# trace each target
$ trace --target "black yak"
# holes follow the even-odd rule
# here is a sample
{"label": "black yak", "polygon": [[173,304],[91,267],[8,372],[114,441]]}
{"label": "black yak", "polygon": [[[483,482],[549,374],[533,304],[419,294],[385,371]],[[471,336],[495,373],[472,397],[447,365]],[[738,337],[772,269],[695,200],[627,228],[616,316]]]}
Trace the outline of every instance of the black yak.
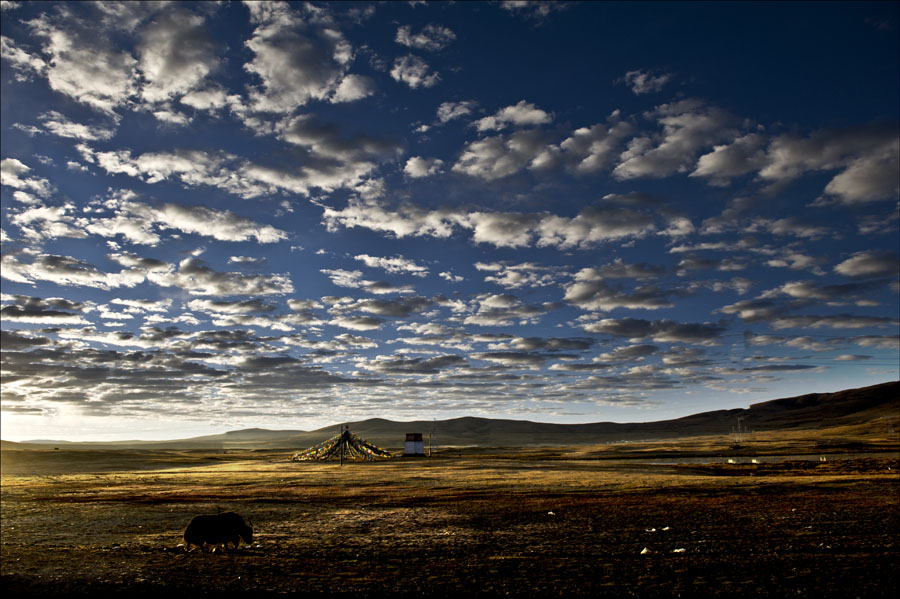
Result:
{"label": "black yak", "polygon": [[195,545],[203,549],[205,545],[213,545],[213,550],[220,545],[226,550],[229,543],[233,544],[234,548],[238,548],[241,538],[248,545],[252,543],[252,522],[245,524],[244,519],[238,514],[234,512],[226,512],[215,515],[201,515],[193,518],[185,530],[183,537],[186,550],[190,550],[191,546]]}

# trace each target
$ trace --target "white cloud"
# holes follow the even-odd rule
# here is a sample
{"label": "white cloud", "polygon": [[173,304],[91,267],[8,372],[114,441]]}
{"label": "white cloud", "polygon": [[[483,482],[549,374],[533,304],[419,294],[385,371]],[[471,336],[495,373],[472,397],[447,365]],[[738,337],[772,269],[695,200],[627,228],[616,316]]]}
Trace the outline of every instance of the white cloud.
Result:
{"label": "white cloud", "polygon": [[[345,79],[346,72],[353,57],[352,47],[324,15],[315,13],[322,10],[310,5],[304,5],[296,10],[289,4],[265,4],[249,3],[252,22],[256,25],[252,37],[245,44],[254,54],[254,58],[244,66],[246,71],[259,77],[261,83],[249,89],[250,110],[265,112],[288,113],[312,100],[326,100],[336,92]],[[361,80],[351,81],[340,93],[339,99],[345,100],[353,87],[359,93]]]}
{"label": "white cloud", "polygon": [[827,328],[854,329],[874,327],[896,327],[900,322],[896,319],[885,317],[875,317],[841,314],[837,315],[820,315],[786,316],[776,318],[771,322],[771,326],[776,329],[799,328]]}
{"label": "white cloud", "polygon": [[414,90],[420,87],[428,88],[436,85],[440,80],[440,76],[438,72],[429,73],[429,65],[422,59],[413,55],[407,55],[395,59],[390,74],[396,81],[404,83]]}
{"label": "white cloud", "polygon": [[537,245],[541,247],[556,247],[563,249],[589,246],[608,241],[634,237],[639,238],[657,230],[656,220],[651,213],[622,207],[604,205],[585,208],[575,218],[570,218],[553,215],[546,216],[538,226],[539,238]]}
{"label": "white cloud", "polygon": [[538,215],[515,213],[474,212],[468,214],[466,226],[473,230],[473,240],[477,243],[487,243],[499,247],[522,247],[531,245],[535,235],[535,229],[541,219]]}
{"label": "white cloud", "polygon": [[841,262],[834,267],[834,271],[844,275],[856,277],[897,277],[900,270],[900,264],[897,254],[886,251],[871,250],[855,253],[849,258]]}
{"label": "white cloud", "polygon": [[448,28],[438,25],[428,24],[419,33],[413,34],[410,26],[406,25],[398,28],[395,38],[395,42],[414,49],[419,49],[429,51],[438,51],[443,49],[456,39],[456,35]]}
{"label": "white cloud", "polygon": [[34,177],[21,177],[33,169],[15,158],[4,158],[0,163],[0,184],[12,187],[23,191],[28,190],[42,197],[46,197],[52,194],[55,190],[48,180],[44,178]]}
{"label": "white cloud", "polygon": [[158,183],[173,177],[190,186],[209,185],[246,198],[286,192],[307,195],[315,188],[330,191],[344,187],[354,188],[363,183],[363,177],[373,171],[379,163],[397,156],[402,148],[395,142],[364,136],[344,139],[336,127],[319,123],[307,114],[287,121],[279,125],[283,140],[310,150],[304,158],[287,167],[255,164],[230,153],[183,149],[166,152],[152,152],[133,157],[128,150],[94,152],[86,147],[83,155],[88,162],[95,162],[109,173],[120,173],[139,178],[149,183]]}
{"label": "white cloud", "polygon": [[497,273],[485,277],[484,281],[495,283],[507,289],[513,289],[527,287],[542,287],[555,284],[560,274],[555,268],[542,266],[532,263],[510,264],[504,262],[480,263],[474,265],[477,270]]}
{"label": "white cloud", "polygon": [[289,276],[285,274],[248,274],[237,272],[217,272],[197,258],[187,258],[179,263],[177,270],[164,272],[152,271],[147,274],[147,280],[160,286],[181,288],[191,295],[233,296],[252,295],[280,295],[293,292],[294,289]]}
{"label": "white cloud", "polygon": [[438,121],[442,124],[461,117],[471,114],[477,104],[475,101],[462,101],[458,102],[444,102],[437,108],[437,115]]}
{"label": "white cloud", "polygon": [[722,186],[727,184],[731,179],[762,168],[766,163],[766,156],[764,148],[766,140],[763,135],[756,133],[751,133],[735,139],[728,144],[716,145],[710,153],[700,156],[690,177],[706,177],[712,184]]}
{"label": "white cloud", "polygon": [[685,172],[694,165],[697,153],[703,148],[725,139],[733,138],[735,134],[731,126],[733,118],[721,109],[706,105],[696,100],[689,99],[658,106],[646,116],[656,119],[663,129],[662,135],[657,138],[645,136],[633,138],[612,173],[619,179],[630,179],[644,177],[665,177],[677,172]]}
{"label": "white cloud", "polygon": [[219,66],[219,50],[204,28],[204,17],[179,8],[160,13],[142,31],[137,45],[138,67],[144,78],[141,95],[144,100],[153,103],[166,101],[203,88],[206,77]]}
{"label": "white cloud", "polygon": [[754,218],[751,223],[744,229],[748,232],[766,231],[775,235],[790,236],[809,239],[816,239],[827,236],[833,235],[833,228],[813,224],[803,221],[796,217],[792,216],[779,219]]}
{"label": "white cloud", "polygon": [[614,289],[589,269],[584,269],[575,275],[574,282],[565,286],[565,300],[585,310],[611,311],[620,308],[651,310],[672,307],[673,303],[668,292],[652,285],[643,285],[630,290]]}
{"label": "white cloud", "polygon": [[471,230],[475,243],[486,243],[499,247],[523,247],[531,245],[564,249],[585,248],[609,241],[643,237],[659,230],[657,214],[646,210],[638,210],[609,203],[585,208],[575,217],[564,217],[546,213],[470,212],[454,209],[428,210],[408,202],[392,210],[374,202],[352,202],[342,210],[325,207],[323,217],[328,229],[361,227],[389,234],[399,238],[410,236],[450,237],[456,229]]}
{"label": "white cloud", "polygon": [[110,237],[120,234],[133,243],[156,245],[161,238],[152,230],[157,227],[205,236],[224,241],[245,241],[253,239],[260,243],[273,243],[286,239],[287,233],[269,225],[262,225],[228,211],[219,211],[203,206],[187,206],[171,203],[163,204],[157,207],[133,201],[124,201],[118,204],[115,217],[92,219],[87,229],[94,234]]}
{"label": "white cloud", "polygon": [[329,324],[351,330],[365,331],[370,330],[379,330],[384,322],[380,319],[368,316],[339,316],[329,321]]}
{"label": "white cloud", "polygon": [[44,73],[47,67],[46,63],[43,59],[28,52],[17,46],[14,40],[6,36],[0,36],[0,54],[3,60],[9,61],[17,73],[17,79],[22,80],[26,80],[36,73]]}
{"label": "white cloud", "polygon": [[622,79],[634,93],[638,95],[661,91],[666,84],[673,79],[674,75],[670,73],[663,73],[655,76],[651,71],[634,70],[626,73]]}
{"label": "white cloud", "polygon": [[840,129],[818,130],[805,139],[789,134],[779,136],[772,141],[767,151],[767,163],[758,174],[762,180],[776,183],[787,182],[809,172],[843,169],[826,187],[826,192],[842,202],[850,204],[895,197],[898,193],[897,170],[900,141],[896,129],[879,125],[866,125]]}
{"label": "white cloud", "polygon": [[554,11],[565,9],[568,5],[567,2],[556,0],[502,0],[501,7],[505,10],[513,14],[518,14],[529,18],[540,19],[546,17]]}
{"label": "white cloud", "polygon": [[74,206],[68,204],[63,206],[39,206],[31,208],[10,216],[10,222],[20,228],[26,238],[34,240],[39,240],[47,238],[52,239],[61,237],[84,238],[88,235],[84,228],[85,219],[76,219],[70,212],[74,212]]}
{"label": "white cloud", "polygon": [[134,73],[137,62],[128,51],[119,50],[113,47],[104,31],[94,23],[90,23],[75,15],[67,8],[62,8],[54,19],[45,14],[29,22],[34,34],[45,39],[43,50],[48,56],[46,75],[50,88],[107,114],[114,115],[114,109],[120,106],[135,92]]}
{"label": "white cloud", "polygon": [[409,274],[418,277],[425,277],[428,273],[428,268],[418,264],[411,260],[399,256],[388,258],[372,256],[364,254],[354,256],[354,259],[362,262],[368,266],[374,268],[379,268],[394,274]]}
{"label": "white cloud", "polygon": [[507,136],[503,134],[474,141],[464,147],[459,159],[452,167],[452,171],[489,181],[507,177],[527,168],[538,170],[550,167],[554,163],[553,148],[549,146],[544,133],[538,130],[520,130]]}
{"label": "white cloud", "polygon": [[837,197],[842,203],[853,204],[895,198],[900,192],[900,180],[897,175],[900,170],[900,147],[896,144],[892,144],[880,151],[876,150],[861,157],[852,160],[846,168],[832,179],[825,187],[826,194]]}
{"label": "white cloud", "polygon": [[552,121],[552,115],[538,108],[532,103],[522,100],[515,105],[511,105],[501,109],[493,115],[476,120],[473,124],[479,132],[505,129],[509,126],[519,127],[526,126],[534,126],[548,123]]}
{"label": "white cloud", "polygon": [[717,324],[711,323],[680,323],[666,319],[653,321],[632,318],[628,317],[620,319],[602,319],[584,326],[585,330],[592,333],[605,334],[628,338],[634,343],[646,338],[661,343],[688,343],[702,345],[715,345],[718,338],[724,333],[725,328]]}
{"label": "white cloud", "polygon": [[333,103],[351,102],[362,99],[371,95],[374,93],[374,83],[371,78],[365,76],[354,74],[347,74],[341,81],[330,100]]}
{"label": "white cloud", "polygon": [[591,173],[606,169],[615,158],[619,156],[622,144],[627,136],[633,132],[634,128],[632,124],[621,119],[621,112],[616,110],[607,119],[606,123],[599,123],[591,127],[583,127],[575,130],[571,135],[560,144],[564,158],[574,172],[580,174]]}
{"label": "white cloud", "polygon": [[216,86],[212,86],[201,89],[195,89],[185,94],[180,98],[180,102],[195,109],[212,111],[224,108],[228,103],[229,98],[225,90]]}
{"label": "white cloud", "polygon": [[398,286],[382,281],[375,281],[363,279],[363,273],[357,270],[351,271],[343,269],[322,269],[321,272],[329,277],[335,286],[357,289],[361,289],[374,294],[380,295],[396,293],[413,293],[413,288],[406,286]]}
{"label": "white cloud", "polygon": [[408,159],[404,168],[404,172],[408,178],[422,178],[442,173],[443,160],[435,158],[426,158],[415,156]]}
{"label": "white cloud", "polygon": [[105,140],[110,139],[116,132],[112,129],[108,129],[98,126],[91,126],[78,123],[72,121],[67,117],[56,111],[50,111],[43,114],[39,117],[45,129],[50,133],[62,137],[88,141]]}

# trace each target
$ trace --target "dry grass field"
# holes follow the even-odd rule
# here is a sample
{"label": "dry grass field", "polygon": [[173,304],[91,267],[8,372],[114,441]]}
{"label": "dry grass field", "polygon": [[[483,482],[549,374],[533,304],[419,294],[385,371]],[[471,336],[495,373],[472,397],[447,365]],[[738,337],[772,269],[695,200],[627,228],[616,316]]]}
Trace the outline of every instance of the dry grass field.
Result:
{"label": "dry grass field", "polygon": [[[708,438],[621,446],[449,449],[432,458],[396,459],[378,463],[290,462],[288,451],[6,450],[2,451],[2,582],[4,597],[138,597],[307,596],[314,597],[617,596],[894,597],[900,581],[900,466],[895,439],[813,446],[810,437],[777,435],[739,451],[723,450],[724,440]],[[184,551],[180,534],[193,515],[234,510],[253,520],[253,544],[226,552]],[[827,459],[749,462],[749,454],[816,453]],[[867,456],[853,454],[849,447],[866,448]],[[697,458],[697,463],[673,463],[686,456]]]}

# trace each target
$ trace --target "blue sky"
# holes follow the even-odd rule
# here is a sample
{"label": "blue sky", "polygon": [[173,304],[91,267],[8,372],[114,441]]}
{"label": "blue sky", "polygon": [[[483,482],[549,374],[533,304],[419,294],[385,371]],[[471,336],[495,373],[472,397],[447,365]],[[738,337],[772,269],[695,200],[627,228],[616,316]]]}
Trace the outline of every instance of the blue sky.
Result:
{"label": "blue sky", "polygon": [[251,427],[310,429],[362,418],[440,419],[466,415],[565,422],[657,420],[787,396],[874,384],[898,379],[898,3],[890,3],[218,3],[3,3],[2,8],[2,437],[8,440],[174,438]]}

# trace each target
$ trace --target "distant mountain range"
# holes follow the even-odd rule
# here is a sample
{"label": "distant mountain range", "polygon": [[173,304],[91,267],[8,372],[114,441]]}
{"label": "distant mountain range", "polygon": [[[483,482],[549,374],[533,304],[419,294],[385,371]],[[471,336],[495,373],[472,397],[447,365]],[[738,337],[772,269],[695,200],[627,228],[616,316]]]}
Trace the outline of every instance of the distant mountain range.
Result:
{"label": "distant mountain range", "polygon": [[808,429],[815,430],[858,425],[888,419],[896,422],[900,413],[900,380],[877,385],[831,393],[817,393],[753,404],[748,408],[710,411],[672,420],[638,423],[557,424],[512,420],[466,417],[446,420],[398,422],[378,418],[334,425],[313,431],[249,429],[187,439],[166,441],[71,442],[55,441],[3,442],[3,448],[45,447],[49,444],[71,448],[125,447],[151,449],[303,449],[339,433],[342,425],[371,442],[387,449],[400,449],[403,445],[406,433],[422,432],[427,444],[431,435],[439,447],[457,446],[585,445],[621,441],[663,439],[706,435],[729,434],[740,423],[748,430],[763,431]]}

